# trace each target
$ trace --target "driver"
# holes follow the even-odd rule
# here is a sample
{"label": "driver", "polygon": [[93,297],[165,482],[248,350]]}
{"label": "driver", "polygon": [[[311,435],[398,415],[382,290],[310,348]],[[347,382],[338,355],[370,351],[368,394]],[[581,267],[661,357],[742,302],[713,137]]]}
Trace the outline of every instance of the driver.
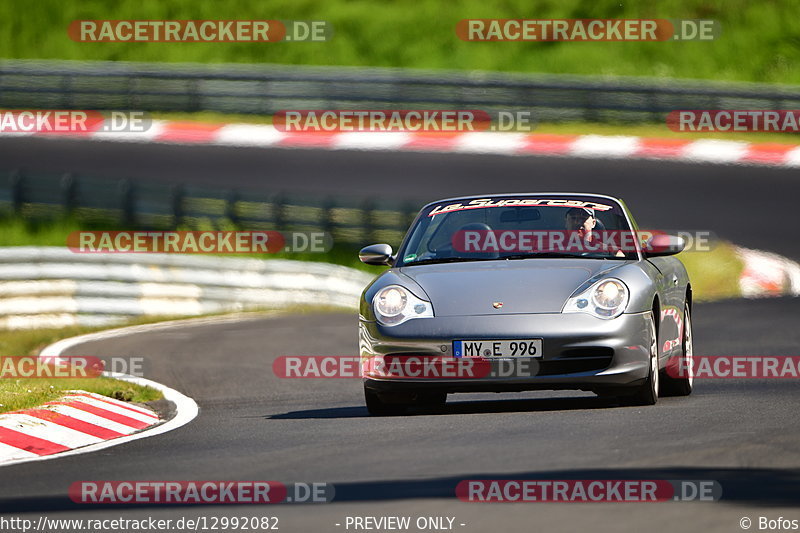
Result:
{"label": "driver", "polygon": [[[596,239],[593,230],[597,224],[597,220],[593,209],[585,207],[572,207],[567,212],[565,218],[566,231],[577,231],[580,237],[587,243],[591,243]],[[599,243],[598,248],[606,252],[611,253],[617,257],[623,257],[626,255],[618,248],[609,246],[605,243]]]}

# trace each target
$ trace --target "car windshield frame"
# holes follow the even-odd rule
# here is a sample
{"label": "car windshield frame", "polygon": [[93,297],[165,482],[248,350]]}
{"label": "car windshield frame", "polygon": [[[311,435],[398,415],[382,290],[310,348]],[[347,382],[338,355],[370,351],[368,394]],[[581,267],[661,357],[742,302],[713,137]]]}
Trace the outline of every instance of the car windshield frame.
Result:
{"label": "car windshield frame", "polygon": [[[485,213],[473,218],[486,220],[490,218],[486,213],[496,213],[492,209],[513,207],[520,214],[525,208],[559,210],[547,213],[552,225],[553,213],[558,212],[560,217],[565,217],[568,209],[575,207],[592,209],[596,219],[616,223],[615,231],[636,235],[638,227],[624,202],[614,197],[596,194],[572,193],[522,193],[518,194],[498,194],[452,198],[432,202],[423,207],[409,229],[397,253],[394,266],[399,267],[436,264],[484,261],[504,261],[509,260],[567,258],[611,260],[639,260],[643,257],[640,242],[633,238],[635,250],[623,251],[623,257],[607,252],[594,252],[576,253],[569,251],[558,252],[548,251],[503,251],[495,257],[474,253],[464,253],[438,256],[430,247],[430,239],[444,224],[448,216],[454,213]],[[555,231],[557,228],[538,228],[543,231]],[[427,251],[420,255],[420,246],[425,246]],[[430,230],[435,220],[438,226]],[[492,231],[503,231],[509,228],[497,230],[492,226]],[[466,225],[480,224],[473,221]],[[529,218],[530,221],[539,219]]]}

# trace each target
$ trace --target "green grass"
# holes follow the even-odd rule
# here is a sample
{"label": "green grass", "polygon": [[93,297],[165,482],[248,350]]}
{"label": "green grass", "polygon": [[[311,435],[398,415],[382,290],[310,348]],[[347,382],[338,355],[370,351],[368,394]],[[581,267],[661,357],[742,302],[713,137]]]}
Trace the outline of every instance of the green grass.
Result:
{"label": "green grass", "polygon": [[[35,221],[10,216],[0,217],[0,247],[9,246],[66,246],[67,237],[71,232],[84,230],[113,231],[126,229],[112,223],[103,225],[97,223],[85,224],[73,219],[58,218],[49,220]],[[378,274],[382,268],[362,264],[358,258],[358,246],[335,243],[333,248],[325,253],[311,252],[260,254],[215,254],[228,257],[270,259],[287,259],[338,264]],[[187,227],[178,227],[178,230],[195,231],[214,230],[218,228],[210,227]],[[233,226],[221,229],[236,230]]]}
{"label": "green grass", "polygon": [[40,222],[11,217],[1,217],[0,222],[0,246],[66,246],[66,238],[69,233],[83,229],[88,229],[76,221],[72,220],[44,221]]}
{"label": "green grass", "polygon": [[683,252],[677,256],[684,264],[688,272],[692,284],[694,301],[710,301],[742,296],[739,286],[739,279],[744,267],[742,260],[738,257],[732,245],[722,242],[710,252],[691,251]]}
{"label": "green grass", "polygon": [[[0,3],[0,58],[28,58],[170,62],[234,63],[404,67],[440,69],[536,72],[571,74],[617,75],[750,81],[773,83],[800,83],[800,42],[797,37],[796,4],[793,0],[662,0],[658,2],[621,2],[617,0],[462,0],[443,3],[437,0],[330,0],[324,3],[313,0],[274,1],[228,0],[173,0],[169,2],[144,2],[140,0],[67,2],[56,0],[23,1],[15,0]],[[720,38],[711,42],[463,42],[455,35],[455,23],[464,18],[698,18],[719,20],[723,29]],[[71,21],[89,19],[244,19],[327,20],[333,25],[334,35],[328,43],[82,43],[69,40],[66,28]]]}
{"label": "green grass", "polygon": [[[0,413],[34,407],[48,401],[55,400],[69,390],[83,390],[127,401],[142,403],[162,399],[162,393],[150,387],[146,387],[107,377],[93,378],[30,378],[18,379],[10,378],[0,379]],[[75,326],[67,328],[28,330],[0,330],[0,357],[27,356],[35,356],[44,347],[60,339],[102,329]]]}

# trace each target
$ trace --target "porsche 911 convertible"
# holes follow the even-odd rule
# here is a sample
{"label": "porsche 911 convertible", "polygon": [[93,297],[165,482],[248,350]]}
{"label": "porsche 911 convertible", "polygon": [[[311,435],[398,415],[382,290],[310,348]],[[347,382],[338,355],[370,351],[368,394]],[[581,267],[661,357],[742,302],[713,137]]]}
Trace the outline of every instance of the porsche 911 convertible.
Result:
{"label": "porsche 911 convertible", "polygon": [[395,255],[390,245],[378,244],[361,249],[360,258],[366,264],[392,266],[365,289],[360,302],[359,342],[366,407],[372,415],[401,414],[412,406],[443,407],[448,393],[574,389],[619,398],[622,404],[653,405],[661,395],[690,395],[694,381],[691,372],[665,372],[677,360],[691,370],[692,334],[691,319],[692,289],[685,267],[674,255],[685,248],[682,238],[640,230],[622,199],[596,194],[560,193],[527,193],[475,196],[442,200],[423,206]]}

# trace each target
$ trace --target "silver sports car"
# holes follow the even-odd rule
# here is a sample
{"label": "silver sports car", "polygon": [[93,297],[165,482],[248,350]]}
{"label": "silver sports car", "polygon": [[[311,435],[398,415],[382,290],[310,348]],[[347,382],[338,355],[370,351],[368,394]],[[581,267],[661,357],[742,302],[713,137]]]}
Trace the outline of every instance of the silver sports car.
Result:
{"label": "silver sports car", "polygon": [[[623,200],[604,195],[569,193],[527,193],[489,195],[447,199],[427,204],[417,216],[395,256],[390,245],[378,244],[361,249],[360,260],[370,265],[392,265],[364,290],[360,304],[359,333],[365,400],[372,415],[401,414],[410,406],[442,407],[448,393],[575,389],[619,397],[625,404],[654,405],[660,395],[689,395],[692,390],[691,284],[682,262],[673,256],[685,248],[682,239],[665,234],[640,231]],[[677,363],[684,371],[671,371]]]}

